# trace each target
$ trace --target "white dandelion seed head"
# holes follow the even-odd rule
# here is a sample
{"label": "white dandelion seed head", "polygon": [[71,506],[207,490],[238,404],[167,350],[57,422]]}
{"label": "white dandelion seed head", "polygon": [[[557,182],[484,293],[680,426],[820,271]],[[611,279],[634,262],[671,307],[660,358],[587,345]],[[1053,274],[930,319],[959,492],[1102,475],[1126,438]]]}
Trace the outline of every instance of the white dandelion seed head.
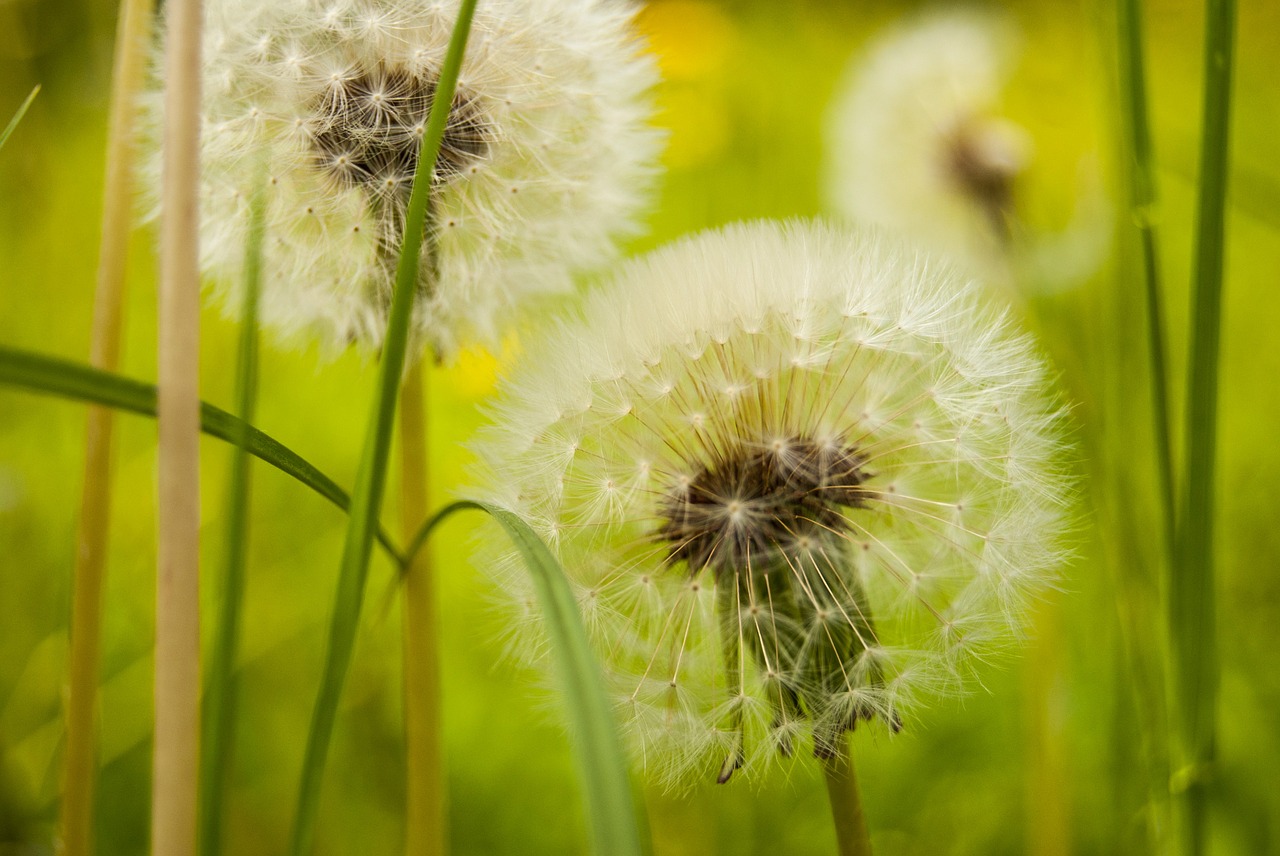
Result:
{"label": "white dandelion seed head", "polygon": [[947,253],[979,272],[990,273],[998,264],[1008,239],[1016,183],[1031,159],[1030,138],[1022,128],[1000,115],[1000,99],[1014,59],[1014,35],[1003,19],[978,11],[936,11],[885,33],[851,62],[829,117],[828,196],[835,210],[858,221],[875,223],[907,235],[935,251]]}
{"label": "white dandelion seed head", "polygon": [[[826,751],[860,720],[874,719],[895,730],[908,722],[918,698],[962,688],[972,666],[1014,639],[1026,607],[1051,581],[1061,560],[1070,483],[1061,466],[1063,425],[1035,347],[949,269],[873,234],[816,223],[738,225],[679,242],[620,268],[610,287],[592,293],[581,313],[542,335],[505,386],[477,450],[493,500],[523,516],[548,540],[577,588],[591,593],[587,623],[640,760],[667,783],[759,769],[780,753]],[[518,630],[530,651],[542,651],[537,615],[526,609]]]}
{"label": "white dandelion seed head", "polygon": [[[248,208],[263,169],[268,177],[262,320],[284,334],[307,330],[338,348],[353,343],[376,349],[385,327],[405,210],[428,112],[460,2],[454,0],[212,0],[206,11],[202,146],[202,268],[218,285],[229,308],[234,308],[249,226]],[[411,325],[417,341],[447,355],[463,340],[492,341],[506,313],[525,295],[568,291],[576,274],[612,259],[617,238],[630,234],[656,168],[659,134],[647,124],[656,69],[633,35],[631,4],[604,0],[488,0],[478,5],[432,189],[431,216],[438,242],[435,277],[425,273]],[[148,113],[159,116],[157,92]],[[158,185],[159,157],[151,164]]]}

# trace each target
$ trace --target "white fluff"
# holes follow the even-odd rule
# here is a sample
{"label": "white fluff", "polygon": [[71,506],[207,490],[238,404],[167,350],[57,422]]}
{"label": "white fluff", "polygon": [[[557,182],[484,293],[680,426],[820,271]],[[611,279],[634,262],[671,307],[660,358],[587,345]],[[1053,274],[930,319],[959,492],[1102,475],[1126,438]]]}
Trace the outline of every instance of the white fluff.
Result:
{"label": "white fluff", "polygon": [[[654,171],[660,136],[646,124],[651,111],[647,92],[657,76],[652,59],[642,53],[631,28],[632,5],[608,0],[484,0],[477,8],[459,85],[487,138],[484,152],[432,191],[439,242],[439,278],[431,298],[417,301],[412,330],[417,341],[447,356],[465,339],[493,340],[505,315],[526,295],[567,291],[576,272],[596,267],[615,256],[615,239],[629,233]],[[402,214],[378,212],[366,186],[344,186],[318,163],[316,136],[332,129],[334,106],[367,96],[352,81],[411,75],[427,79],[438,73],[458,10],[459,0],[213,0],[207,6],[204,47],[201,266],[234,312],[248,230],[248,203],[262,167],[269,176],[262,318],[282,334],[310,331],[335,347],[380,345],[391,288],[387,257],[394,257]]]}
{"label": "white fluff", "polygon": [[[494,407],[494,423],[477,445],[489,499],[522,514],[548,541],[569,573],[639,759],[663,782],[716,776],[727,755],[740,750],[746,772],[820,732],[840,732],[852,713],[896,724],[923,694],[959,688],[970,666],[1016,636],[1026,604],[1049,584],[1061,559],[1069,484],[1060,467],[1063,425],[1034,346],[949,269],[876,235],[821,224],[768,222],[734,226],[677,242],[620,268],[611,285],[593,292],[580,313],[536,336]],[[811,675],[769,676],[768,653],[727,666],[717,619],[718,577],[669,561],[671,546],[660,537],[665,502],[736,449],[782,449],[793,438],[853,446],[867,458],[866,506],[844,510],[842,530],[789,542],[782,552],[794,571],[794,589],[813,601],[812,625],[792,630],[816,650],[853,609],[870,609],[876,637],[857,658],[841,660],[839,686],[816,686]],[[536,660],[545,650],[525,570],[510,554],[485,558],[514,608],[513,645]],[[747,644],[777,632],[772,602],[737,622]],[[804,693],[804,716],[777,713],[778,680]],[[726,516],[753,526],[749,502],[742,513],[724,497]],[[840,569],[813,573],[820,556]],[[858,597],[839,595],[842,586],[861,587]]]}
{"label": "white fluff", "polygon": [[997,18],[985,13],[949,10],[932,13],[887,31],[851,62],[833,103],[829,119],[828,194],[833,209],[857,221],[877,224],[899,232],[978,271],[989,274],[1003,262],[1002,237],[994,227],[987,203],[958,181],[952,161],[957,140],[963,140],[1015,179],[1030,156],[1029,139],[1023,130],[1000,116],[1000,100],[1013,60],[1012,31]]}

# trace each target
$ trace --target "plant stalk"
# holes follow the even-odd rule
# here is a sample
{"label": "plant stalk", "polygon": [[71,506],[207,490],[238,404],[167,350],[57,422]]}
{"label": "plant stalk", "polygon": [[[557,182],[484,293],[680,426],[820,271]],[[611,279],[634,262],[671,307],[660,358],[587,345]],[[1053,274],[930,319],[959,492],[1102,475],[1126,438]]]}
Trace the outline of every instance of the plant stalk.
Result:
{"label": "plant stalk", "polygon": [[200,411],[198,367],[199,317],[198,221],[201,0],[169,0],[165,66],[165,113],[158,321],[158,566],[156,600],[155,715],[152,790],[151,847],[157,856],[187,856],[196,850],[198,760],[200,727],[199,691],[199,455]]}
{"label": "plant stalk", "polygon": [[1208,0],[1206,5],[1205,74],[1199,190],[1192,297],[1182,501],[1178,520],[1177,551],[1169,586],[1169,621],[1173,661],[1172,678],[1176,730],[1172,787],[1180,851],[1187,856],[1199,856],[1207,851],[1211,779],[1216,756],[1218,665],[1215,611],[1214,522],[1217,457],[1217,419],[1225,233],[1225,214],[1229,167],[1229,128],[1236,10],[1234,0]]}
{"label": "plant stalk", "polygon": [[264,175],[252,201],[249,240],[247,245],[236,380],[236,399],[241,421],[233,435],[234,447],[227,499],[227,527],[222,600],[209,667],[204,702],[200,779],[199,856],[217,856],[222,850],[222,826],[223,804],[233,754],[235,714],[239,688],[236,670],[249,543],[249,515],[251,484],[251,462],[248,448],[249,428],[255,416],[258,382],[258,356],[259,338],[258,313],[266,200]]}
{"label": "plant stalk", "polygon": [[[66,727],[67,744],[63,762],[60,849],[67,856],[90,856],[93,845],[93,807],[97,772],[95,715],[99,673],[102,604],[111,511],[114,410],[92,405],[86,414],[85,459],[73,578]],[[102,225],[89,360],[92,367],[114,371],[120,362],[134,170],[134,121],[136,96],[142,84],[152,17],[151,0],[122,0],[114,52],[113,87],[109,112]]]}
{"label": "plant stalk", "polygon": [[852,759],[848,737],[839,740],[831,747],[835,750],[830,756],[821,758],[837,839],[837,853],[841,856],[869,856],[872,852],[871,842]]}
{"label": "plant stalk", "polygon": [[1130,213],[1139,236],[1143,271],[1153,427],[1158,482],[1162,507],[1162,530],[1165,562],[1170,561],[1174,551],[1174,534],[1176,526],[1176,501],[1171,426],[1168,363],[1155,210],[1158,203],[1153,164],[1154,160],[1146,93],[1141,0],[1120,0],[1118,12],[1120,89],[1123,102],[1122,119],[1129,148],[1129,199]]}
{"label": "plant stalk", "polygon": [[[406,855],[411,856],[444,856],[447,850],[446,797],[442,746],[440,661],[434,571],[429,548],[418,551],[405,566],[403,620],[406,751]],[[400,417],[401,451],[401,509],[404,540],[410,541],[427,518],[429,477],[428,434],[425,406],[427,374],[421,361],[409,367],[402,387]]]}
{"label": "plant stalk", "polygon": [[425,233],[430,187],[456,87],[476,0],[463,0],[435,92],[406,214],[405,229],[374,399],[352,501],[323,674],[306,747],[295,822],[289,852],[294,856],[303,856],[311,851],[324,769],[346,672],[352,656],[364,591],[364,585],[384,491],[397,401],[405,364],[412,307],[419,280],[420,256]]}

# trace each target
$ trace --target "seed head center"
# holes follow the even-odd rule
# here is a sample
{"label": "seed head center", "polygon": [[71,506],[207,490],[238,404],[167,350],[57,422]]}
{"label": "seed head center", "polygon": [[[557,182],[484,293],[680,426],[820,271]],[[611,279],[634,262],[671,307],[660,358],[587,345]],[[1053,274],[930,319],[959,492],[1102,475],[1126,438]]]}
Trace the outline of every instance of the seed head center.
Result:
{"label": "seed head center", "polygon": [[[436,76],[416,73],[402,67],[379,67],[332,75],[332,87],[313,104],[312,119],[315,132],[310,138],[317,165],[343,187],[361,187],[376,200],[405,204],[417,166],[423,133],[435,96]],[[438,184],[456,178],[485,156],[493,136],[481,116],[476,99],[460,89],[454,96],[433,179]]]}
{"label": "seed head center", "polygon": [[855,447],[842,443],[817,443],[808,437],[795,436],[762,444],[741,444],[717,456],[716,461],[698,466],[692,478],[686,478],[662,499],[659,537],[668,543],[672,561],[685,561],[692,575],[710,565],[717,574],[749,570],[753,562],[848,529],[843,509],[864,507],[872,493],[863,485],[870,476],[863,468],[866,458]]}

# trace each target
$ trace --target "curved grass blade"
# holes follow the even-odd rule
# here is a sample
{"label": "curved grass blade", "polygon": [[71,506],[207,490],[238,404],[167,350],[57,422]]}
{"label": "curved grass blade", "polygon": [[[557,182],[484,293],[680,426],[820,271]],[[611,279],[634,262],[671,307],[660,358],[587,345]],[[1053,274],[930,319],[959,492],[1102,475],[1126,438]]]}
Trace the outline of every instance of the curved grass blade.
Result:
{"label": "curved grass blade", "polygon": [[[156,389],[154,385],[70,361],[17,349],[0,346],[0,384],[110,407],[120,410],[154,418],[156,411]],[[237,431],[247,428],[247,448],[249,453],[305,485],[344,511],[350,508],[350,497],[337,483],[299,455],[269,435],[211,404],[201,403],[201,430],[207,435],[233,443]],[[389,535],[380,529],[375,537],[398,565],[402,564],[400,552]]]}
{"label": "curved grass blade", "polygon": [[0,148],[1,150],[19,124],[41,89],[41,85],[36,85],[31,92],[20,106],[5,128],[3,132],[0,132]]}
{"label": "curved grass blade", "polygon": [[419,277],[420,256],[427,220],[429,192],[459,76],[476,0],[462,0],[437,83],[423,138],[405,218],[403,238],[374,398],[354,490],[331,622],[324,669],[307,740],[290,849],[291,856],[305,856],[311,851],[325,765],[343,685],[353,652],[374,533],[384,492],[396,409],[408,345],[409,324]]}
{"label": "curved grass blade", "polygon": [[198,827],[198,853],[202,856],[217,856],[222,850],[222,805],[230,768],[235,732],[235,709],[239,690],[235,663],[239,641],[249,539],[248,511],[250,500],[250,459],[247,448],[248,428],[254,418],[258,385],[258,312],[265,210],[265,196],[261,185],[251,202],[249,238],[247,244],[236,383],[237,408],[242,422],[236,427],[228,499],[223,595],[209,664],[202,720]]}
{"label": "curved grass blade", "polygon": [[518,550],[533,578],[559,673],[564,685],[566,702],[591,833],[592,851],[599,856],[641,856],[646,853],[627,774],[627,764],[605,689],[603,675],[591,651],[576,602],[562,566],[539,537],[520,517],[505,509],[475,501],[459,501],[444,507],[425,523],[405,554],[410,561],[436,527],[459,510],[478,510],[487,514],[502,528]]}

